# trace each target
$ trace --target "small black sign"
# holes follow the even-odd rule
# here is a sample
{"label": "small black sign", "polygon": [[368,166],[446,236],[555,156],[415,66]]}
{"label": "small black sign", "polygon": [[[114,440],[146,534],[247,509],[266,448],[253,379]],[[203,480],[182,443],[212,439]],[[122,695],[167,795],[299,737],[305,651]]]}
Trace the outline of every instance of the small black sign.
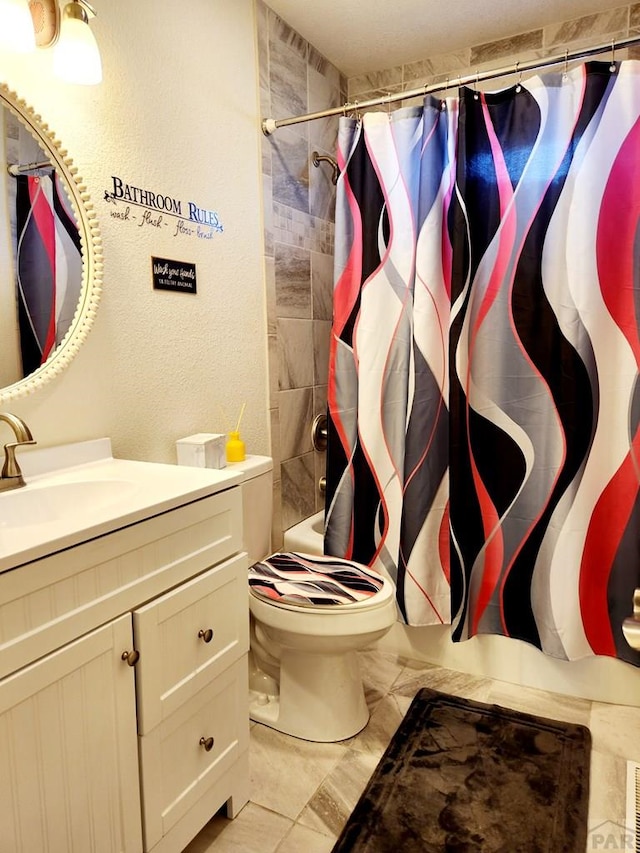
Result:
{"label": "small black sign", "polygon": [[196,265],[192,263],[161,258],[152,257],[152,268],[153,288],[188,293],[196,294]]}

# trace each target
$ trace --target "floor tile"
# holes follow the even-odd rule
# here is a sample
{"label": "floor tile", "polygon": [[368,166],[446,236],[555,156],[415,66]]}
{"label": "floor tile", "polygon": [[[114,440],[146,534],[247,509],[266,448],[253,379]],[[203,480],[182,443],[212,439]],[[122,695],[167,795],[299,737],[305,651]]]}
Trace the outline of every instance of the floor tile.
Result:
{"label": "floor tile", "polygon": [[494,681],[487,701],[520,711],[555,720],[589,726],[591,707],[591,701],[575,697],[562,695],[510,683]]}
{"label": "floor tile", "polygon": [[610,705],[593,701],[589,724],[592,734],[593,748],[630,760],[640,762],[640,708]]}
{"label": "floor tile", "polygon": [[251,801],[295,820],[325,778],[345,754],[347,747],[342,744],[318,744],[288,736],[262,725],[256,725],[250,731]]}
{"label": "floor tile", "polygon": [[313,830],[299,824],[295,824],[284,840],[277,849],[277,853],[308,853],[330,853],[333,846],[333,839],[319,833]]}
{"label": "floor tile", "polygon": [[335,839],[341,831],[378,763],[377,755],[353,750],[349,750],[335,768],[324,781],[298,819],[301,823]]}
{"label": "floor tile", "polygon": [[589,805],[589,828],[593,829],[606,821],[624,823],[626,810],[626,799],[625,795],[626,781],[626,761],[613,755],[592,748],[591,763]]}
{"label": "floor tile", "polygon": [[383,654],[374,650],[365,650],[359,654],[360,667],[367,704],[371,710],[389,690],[404,668],[403,664],[395,655]]}
{"label": "floor tile", "polygon": [[398,697],[393,694],[388,694],[381,699],[373,709],[367,726],[356,736],[345,742],[351,748],[357,751],[373,754],[378,759],[382,756],[390,740],[403,718],[410,701],[402,697]]}
{"label": "floor tile", "polygon": [[374,648],[369,648],[359,653],[359,658],[363,679],[377,686],[385,692],[389,690],[398,676],[406,666],[404,659],[392,654],[378,651]]}
{"label": "floor tile", "polygon": [[292,821],[280,815],[249,802],[232,821],[219,814],[211,820],[185,850],[184,853],[246,853],[274,853],[293,825]]}
{"label": "floor tile", "polygon": [[393,685],[391,692],[397,697],[402,708],[406,711],[419,689],[425,687],[476,701],[487,701],[493,683],[491,679],[462,673],[415,661],[405,661],[404,668]]}

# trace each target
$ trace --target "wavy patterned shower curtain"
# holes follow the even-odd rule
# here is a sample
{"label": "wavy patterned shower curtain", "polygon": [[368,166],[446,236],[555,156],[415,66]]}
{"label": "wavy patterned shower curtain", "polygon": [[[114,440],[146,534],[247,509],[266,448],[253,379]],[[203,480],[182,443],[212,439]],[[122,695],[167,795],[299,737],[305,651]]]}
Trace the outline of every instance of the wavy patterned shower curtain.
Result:
{"label": "wavy patterned shower curtain", "polygon": [[450,603],[447,506],[448,422],[446,402],[448,385],[447,342],[450,296],[450,265],[445,218],[454,183],[455,104],[443,111],[439,101],[429,99],[422,108],[410,108],[391,113],[368,113],[361,123],[344,117],[340,122],[338,159],[341,173],[337,195],[334,306],[329,388],[329,436],[327,460],[327,522],[325,550],[361,561],[389,574],[396,583],[401,614],[409,623],[450,622]]}
{"label": "wavy patterned shower curtain", "polygon": [[65,335],[72,321],[78,301],[82,280],[82,258],[79,232],[67,198],[54,170],[48,174],[18,176],[16,197],[18,318],[20,333],[23,374],[27,375],[43,364]]}
{"label": "wavy patterned shower curtain", "polygon": [[336,214],[336,271],[333,338],[330,363],[326,552],[353,557],[389,574],[397,583],[400,616],[413,626],[451,621],[454,641],[485,633],[519,638],[563,660],[605,654],[640,664],[621,634],[621,620],[631,612],[633,589],[640,584],[638,428],[639,300],[637,231],[640,214],[640,64],[628,60],[611,73],[608,63],[590,63],[565,74],[547,74],[501,92],[481,96],[467,89],[444,110],[430,99],[423,108],[342,122],[339,146],[342,172]]}

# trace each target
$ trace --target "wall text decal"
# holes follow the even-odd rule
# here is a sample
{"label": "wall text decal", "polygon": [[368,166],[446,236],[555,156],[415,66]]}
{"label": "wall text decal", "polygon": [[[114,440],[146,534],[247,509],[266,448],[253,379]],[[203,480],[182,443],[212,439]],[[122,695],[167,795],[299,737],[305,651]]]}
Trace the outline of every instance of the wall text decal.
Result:
{"label": "wall text decal", "polygon": [[110,211],[111,218],[131,223],[140,228],[170,229],[173,237],[184,236],[199,239],[212,239],[215,234],[223,233],[224,229],[217,212],[200,206],[192,201],[185,202],[170,195],[161,193],[127,183],[118,176],[112,176],[112,188],[104,192],[104,200],[117,208]]}

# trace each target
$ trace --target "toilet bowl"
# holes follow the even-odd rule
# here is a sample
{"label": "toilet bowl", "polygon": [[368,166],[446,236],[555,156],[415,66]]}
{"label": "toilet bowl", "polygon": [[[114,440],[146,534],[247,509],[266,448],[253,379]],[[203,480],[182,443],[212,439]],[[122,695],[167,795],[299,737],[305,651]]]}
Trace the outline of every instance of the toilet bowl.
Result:
{"label": "toilet bowl", "polygon": [[251,628],[249,695],[251,719],[287,734],[315,742],[332,742],[346,739],[358,733],[368,723],[369,713],[365,698],[357,652],[384,636],[396,621],[395,587],[390,580],[357,563],[329,557],[289,552],[270,554],[272,491],[272,464],[270,458],[253,456],[236,466],[245,473],[242,485],[243,500],[244,546],[249,554],[249,604]]}

